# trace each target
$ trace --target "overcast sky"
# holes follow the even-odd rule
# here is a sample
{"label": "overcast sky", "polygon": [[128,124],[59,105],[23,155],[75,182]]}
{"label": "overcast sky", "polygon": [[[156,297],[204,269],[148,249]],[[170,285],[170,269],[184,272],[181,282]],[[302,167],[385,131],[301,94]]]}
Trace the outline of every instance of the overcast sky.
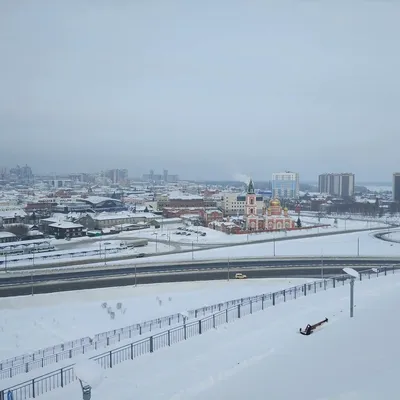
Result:
{"label": "overcast sky", "polygon": [[354,172],[358,181],[389,181],[393,171],[400,170],[400,50],[400,2],[370,1],[269,1],[203,0],[199,1],[149,0],[52,0],[44,1],[0,0],[0,167],[29,163],[36,172],[69,172],[94,171],[110,168],[127,168],[131,177],[152,169],[159,173],[164,168],[185,178],[202,179],[231,179],[237,174],[246,174],[260,180],[270,179],[272,172],[287,170],[298,171],[303,180],[315,180],[320,172]]}

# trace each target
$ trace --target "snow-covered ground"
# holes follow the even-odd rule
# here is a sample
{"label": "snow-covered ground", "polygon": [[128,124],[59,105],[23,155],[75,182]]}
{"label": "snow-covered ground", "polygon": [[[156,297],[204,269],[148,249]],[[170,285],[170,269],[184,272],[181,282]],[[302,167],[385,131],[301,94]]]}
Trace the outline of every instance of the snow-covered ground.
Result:
{"label": "snow-covered ground", "polygon": [[[300,219],[302,219],[304,227],[318,225],[330,225],[329,227],[325,227],[284,232],[263,232],[245,235],[231,235],[208,228],[204,227],[189,227],[190,230],[207,233],[205,237],[192,231],[190,236],[178,234],[179,230],[175,229],[164,229],[164,231],[148,229],[134,232],[138,238],[148,238],[155,239],[155,233],[158,233],[157,238],[188,245],[195,244],[193,246],[209,244],[209,245],[239,243],[273,239],[275,238],[324,233],[361,229],[372,229],[385,226],[384,221],[379,222],[344,220],[338,219],[336,227],[334,224],[334,218],[321,218],[319,222],[317,217],[308,216]],[[121,235],[128,235],[126,232]],[[293,218],[298,219],[294,215]],[[132,231],[130,235],[133,236]]]}
{"label": "snow-covered ground", "polygon": [[[304,279],[261,279],[257,280],[241,280],[179,283],[170,283],[77,291],[4,298],[0,298],[1,325],[0,360],[83,337],[92,337],[96,334],[176,313],[186,312],[190,309],[198,308],[233,299],[272,292],[304,282]],[[117,313],[114,321],[101,306],[104,301],[116,310],[116,304],[121,302],[125,313]]]}
{"label": "snow-covered ground", "polygon": [[[149,263],[172,263],[177,262],[224,259],[228,262],[229,259],[260,257],[270,258],[275,256],[278,257],[294,256],[292,257],[308,256],[317,257],[340,256],[365,256],[400,257],[400,243],[395,243],[384,241],[374,237],[374,233],[378,233],[383,231],[374,231],[370,232],[357,232],[339,235],[308,238],[254,244],[250,244],[204,250],[196,252],[168,254],[156,257],[151,256],[149,257],[137,259],[133,262],[123,261],[116,261],[108,263],[109,266]],[[83,265],[80,267],[97,267],[104,264],[97,264]],[[74,266],[75,269],[81,266]]]}
{"label": "snow-covered ground", "polygon": [[[102,259],[103,266],[107,261],[107,257],[134,257],[141,253],[148,254],[152,254],[168,252],[173,252],[176,248],[167,244],[161,243],[149,242],[147,246],[125,249],[123,250],[110,246],[105,253],[103,246],[100,255],[98,252],[99,246],[99,242],[95,242],[91,243],[85,242],[85,247],[80,246],[74,249],[40,253],[33,256],[32,254],[20,255],[8,255],[6,260],[4,256],[0,256],[0,265],[4,267],[5,259],[7,263],[7,269],[12,269],[13,267],[32,266],[40,264],[62,264],[63,262],[97,260]],[[117,242],[113,240],[105,243]],[[87,256],[82,253],[87,251]]]}
{"label": "snow-covered ground", "polygon": [[[376,279],[357,281],[355,285],[355,318],[349,318],[349,284],[278,305],[234,321],[200,335],[130,361],[126,361],[101,373],[98,383],[93,387],[92,398],[98,400],[165,399],[174,400],[203,399],[217,400],[226,399],[239,400],[248,399],[263,400],[267,397],[276,400],[297,399],[302,400],[333,399],[364,400],[395,399],[398,395],[398,379],[400,352],[398,341],[398,304],[400,300],[400,275],[390,275]],[[39,397],[45,400],[68,400],[82,396],[79,381]],[[300,327],[318,322],[326,317],[330,319],[328,323],[308,338],[297,333]],[[91,367],[88,363],[83,372],[90,375]]]}

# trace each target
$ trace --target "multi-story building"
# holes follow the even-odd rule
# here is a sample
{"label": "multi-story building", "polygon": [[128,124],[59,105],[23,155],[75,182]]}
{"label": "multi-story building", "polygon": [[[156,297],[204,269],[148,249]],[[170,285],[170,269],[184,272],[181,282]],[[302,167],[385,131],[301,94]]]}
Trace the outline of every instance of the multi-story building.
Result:
{"label": "multi-story building", "polygon": [[394,173],[393,176],[393,187],[392,191],[393,197],[393,201],[400,202],[400,172],[398,173]]}
{"label": "multi-story building", "polygon": [[327,173],[319,175],[318,183],[319,192],[336,196],[344,198],[352,197],[354,194],[355,178],[354,174],[350,173]]}
{"label": "multi-story building", "polygon": [[272,176],[272,195],[274,198],[285,199],[291,199],[299,197],[299,174],[295,172],[285,171],[287,172],[273,173]]}
{"label": "multi-story building", "polygon": [[105,177],[109,179],[110,179],[113,184],[124,183],[126,183],[128,179],[128,170],[126,169],[110,169],[112,170],[107,170],[105,173]]}
{"label": "multi-story building", "polygon": [[[244,215],[245,213],[246,198],[246,194],[241,194],[235,193],[227,192],[222,194],[221,207],[224,214],[226,216]],[[263,196],[256,195],[256,201],[257,209],[261,210],[264,206],[264,200]]]}

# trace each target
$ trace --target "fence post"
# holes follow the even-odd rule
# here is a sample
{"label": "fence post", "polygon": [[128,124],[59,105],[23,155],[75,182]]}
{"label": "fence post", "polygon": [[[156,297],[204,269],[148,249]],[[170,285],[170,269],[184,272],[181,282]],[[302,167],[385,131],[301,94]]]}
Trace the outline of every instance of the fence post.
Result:
{"label": "fence post", "polygon": [[172,345],[171,344],[170,331],[170,330],[168,330],[168,346]]}
{"label": "fence post", "polygon": [[361,271],[359,275],[360,277],[360,281],[362,281],[362,275],[363,275]]}
{"label": "fence post", "polygon": [[199,333],[201,336],[202,332],[202,327],[201,320],[199,320]]}
{"label": "fence post", "polygon": [[308,285],[304,284],[304,291],[303,289],[304,293],[304,297],[305,296],[307,295],[307,286]]}
{"label": "fence post", "polygon": [[262,295],[262,310],[264,310],[264,295]]}
{"label": "fence post", "polygon": [[132,342],[131,344],[131,358],[133,361],[134,355],[134,350],[133,352],[134,346]]}
{"label": "fence post", "polygon": [[187,337],[186,322],[185,324],[184,322],[184,338],[186,341]]}
{"label": "fence post", "polygon": [[112,352],[110,349],[109,355],[110,361],[109,359],[110,367],[111,369],[112,367]]}
{"label": "fence post", "polygon": [[316,282],[314,282],[314,293],[316,293]]}
{"label": "fence post", "polygon": [[272,293],[272,305],[275,306],[275,293]]}
{"label": "fence post", "polygon": [[384,275],[387,276],[387,267],[384,267]]}
{"label": "fence post", "polygon": [[171,325],[171,318],[169,318],[169,325]]}
{"label": "fence post", "polygon": [[32,397],[34,398],[36,397],[35,392],[35,379],[32,379]]}
{"label": "fence post", "polygon": [[215,324],[215,314],[213,314],[213,327],[214,329],[216,325]]}
{"label": "fence post", "polygon": [[284,302],[286,302],[286,290],[283,290]]}
{"label": "fence post", "polygon": [[239,303],[237,307],[238,313],[238,318],[242,317],[240,315],[240,305]]}
{"label": "fence post", "polygon": [[252,305],[252,301],[250,301],[250,314],[252,314],[252,307],[253,309]]}
{"label": "fence post", "polygon": [[325,279],[324,282],[324,290],[327,290],[327,283]]}
{"label": "fence post", "polygon": [[294,290],[294,299],[298,298],[297,297],[297,287],[295,287]]}
{"label": "fence post", "polygon": [[197,315],[198,313],[196,308],[195,313],[195,318],[197,318]]}
{"label": "fence post", "polygon": [[63,368],[61,368],[60,371],[60,381],[61,387],[64,387],[63,371]]}
{"label": "fence post", "polygon": [[139,335],[143,334],[142,333],[142,327],[143,326],[139,325]]}
{"label": "fence post", "polygon": [[150,353],[152,353],[154,349],[153,346],[153,336],[151,336],[149,337],[150,347]]}

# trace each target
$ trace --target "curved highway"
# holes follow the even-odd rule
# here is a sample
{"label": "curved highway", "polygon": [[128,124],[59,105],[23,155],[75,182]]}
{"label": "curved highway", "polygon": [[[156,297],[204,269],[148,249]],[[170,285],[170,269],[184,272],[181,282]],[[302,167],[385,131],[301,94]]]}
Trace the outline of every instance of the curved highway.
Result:
{"label": "curved highway", "polygon": [[227,279],[228,275],[233,279],[235,272],[245,272],[250,278],[271,277],[319,276],[339,274],[345,266],[350,266],[356,269],[363,269],[367,267],[380,266],[400,267],[400,258],[380,257],[327,257],[323,259],[319,258],[299,257],[295,258],[276,258],[270,259],[260,258],[231,260],[228,265],[227,260],[221,260],[140,266],[91,268],[78,268],[74,270],[63,271],[46,271],[28,274],[8,274],[0,277],[0,296],[11,296],[34,293],[47,293],[55,291],[84,289],[148,283],[218,279]]}

